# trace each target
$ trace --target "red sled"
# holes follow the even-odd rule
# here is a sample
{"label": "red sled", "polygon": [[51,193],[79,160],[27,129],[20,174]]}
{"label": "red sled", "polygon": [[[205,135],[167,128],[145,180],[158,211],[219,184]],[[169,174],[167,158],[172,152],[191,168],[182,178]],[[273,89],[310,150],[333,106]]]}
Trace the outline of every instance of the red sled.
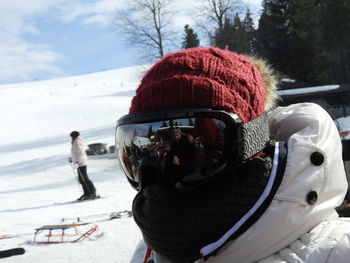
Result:
{"label": "red sled", "polygon": [[[64,224],[62,225],[45,225],[41,227],[34,229],[36,230],[34,236],[34,242],[40,244],[49,244],[70,243],[74,243],[82,240],[86,238],[98,229],[97,225],[93,226],[83,233],[78,230],[79,224]],[[43,240],[38,241],[37,239],[40,233],[45,233],[44,236],[47,237]]]}

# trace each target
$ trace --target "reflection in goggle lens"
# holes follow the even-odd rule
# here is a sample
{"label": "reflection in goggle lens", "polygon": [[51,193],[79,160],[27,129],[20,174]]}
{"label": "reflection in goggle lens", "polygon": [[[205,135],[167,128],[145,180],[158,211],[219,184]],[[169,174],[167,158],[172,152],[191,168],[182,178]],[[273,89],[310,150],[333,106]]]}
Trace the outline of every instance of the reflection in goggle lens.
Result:
{"label": "reflection in goggle lens", "polygon": [[181,184],[195,184],[221,171],[226,165],[226,155],[224,151],[226,126],[224,122],[217,119],[200,117],[202,118],[172,119],[155,122],[123,125],[118,127],[116,137],[117,151],[123,168],[128,177],[133,182],[140,183],[140,168],[148,159],[157,160],[157,171],[162,177],[166,181],[172,185]]}

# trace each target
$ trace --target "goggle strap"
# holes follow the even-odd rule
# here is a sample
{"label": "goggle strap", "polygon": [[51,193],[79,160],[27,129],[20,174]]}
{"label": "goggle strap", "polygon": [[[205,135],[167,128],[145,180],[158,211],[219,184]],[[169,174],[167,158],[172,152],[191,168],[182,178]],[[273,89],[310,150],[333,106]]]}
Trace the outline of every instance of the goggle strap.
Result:
{"label": "goggle strap", "polygon": [[270,139],[269,127],[267,119],[266,113],[263,114],[247,123],[242,124],[241,135],[242,133],[242,142],[241,155],[239,156],[240,162],[248,159],[260,152],[265,148]]}

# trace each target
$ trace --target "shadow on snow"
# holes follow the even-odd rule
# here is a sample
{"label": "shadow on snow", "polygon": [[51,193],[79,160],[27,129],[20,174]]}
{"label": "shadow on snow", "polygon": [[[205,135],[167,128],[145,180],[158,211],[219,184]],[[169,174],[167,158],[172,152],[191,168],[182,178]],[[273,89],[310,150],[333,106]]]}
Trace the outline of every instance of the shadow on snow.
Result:
{"label": "shadow on snow", "polygon": [[[2,145],[0,147],[0,154],[3,154],[38,148],[62,144],[67,144],[67,147],[70,147],[69,142],[70,144],[69,134],[63,135],[35,140],[29,142],[25,141],[12,144]],[[97,137],[108,136],[114,137],[114,127],[106,127],[102,128],[88,130],[84,130],[80,131],[84,139],[89,139]]]}

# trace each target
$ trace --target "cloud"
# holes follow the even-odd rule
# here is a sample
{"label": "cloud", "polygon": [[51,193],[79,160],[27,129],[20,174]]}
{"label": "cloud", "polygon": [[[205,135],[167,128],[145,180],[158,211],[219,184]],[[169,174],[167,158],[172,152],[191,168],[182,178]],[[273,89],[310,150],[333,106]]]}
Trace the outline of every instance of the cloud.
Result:
{"label": "cloud", "polygon": [[86,18],[83,19],[82,23],[86,25],[92,24],[109,25],[111,22],[111,18],[101,14],[95,14],[97,15],[90,16]]}
{"label": "cloud", "polygon": [[22,28],[21,32],[24,34],[36,35],[40,35],[41,33],[41,31],[36,27],[32,24],[28,24],[30,25],[26,25]]}
{"label": "cloud", "polygon": [[184,28],[185,25],[188,24],[193,27],[196,23],[195,12],[199,7],[200,9],[200,3],[199,1],[189,0],[177,0],[175,4],[172,7],[173,12],[175,9],[176,13],[176,16],[175,14],[173,18],[174,26],[177,28]]}
{"label": "cloud", "polygon": [[10,0],[2,0],[0,3],[0,15],[1,19],[0,28],[0,81],[15,81],[32,80],[37,73],[44,72],[57,74],[62,71],[53,64],[60,58],[58,54],[54,52],[50,46],[34,43],[25,39],[25,35],[38,35],[42,33],[33,22],[33,18],[37,15],[52,9],[57,4],[67,0],[18,0],[14,1]]}
{"label": "cloud", "polygon": [[84,24],[101,24],[105,25],[111,23],[116,11],[127,8],[125,1],[121,0],[102,0],[100,1],[87,2],[81,1],[77,1],[69,3],[66,5],[62,5],[58,7],[58,8],[62,15],[62,20],[67,23],[78,21]]}
{"label": "cloud", "polygon": [[3,35],[0,39],[0,80],[5,81],[14,80],[18,81],[25,80],[32,80],[35,78],[35,74],[42,71],[49,72],[55,74],[61,73],[60,69],[52,65],[58,58],[58,55],[54,52],[50,50],[50,47],[43,45],[26,42],[15,36],[11,37],[7,36],[6,40]]}
{"label": "cloud", "polygon": [[92,24],[105,26],[111,24],[115,11],[120,8],[125,8],[123,0],[94,0],[90,1],[78,0],[7,0],[0,0],[0,15],[1,19],[0,28],[0,81],[7,82],[30,80],[34,79],[36,75],[45,73],[49,75],[62,73],[62,70],[55,66],[62,56],[55,51],[55,46],[49,46],[39,42],[46,38],[33,38],[42,34],[38,21],[44,17],[46,22],[55,23],[63,22],[68,23],[79,23],[82,25]]}
{"label": "cloud", "polygon": [[262,0],[240,0],[244,3],[250,5],[257,6],[261,6],[261,4]]}
{"label": "cloud", "polygon": [[[83,24],[101,24],[105,25],[112,22],[115,16],[115,12],[119,10],[123,10],[128,8],[128,2],[123,0],[94,0],[90,1],[76,0],[68,1],[62,0],[61,1],[65,1],[65,3],[60,5],[56,5],[56,7],[59,11],[61,15],[61,18],[64,22],[69,23],[78,21]],[[184,21],[188,23],[194,22],[193,17],[194,10],[198,9],[200,5],[200,1],[196,0],[176,0],[171,3],[173,7],[172,11],[177,10],[179,15],[174,22],[180,21]],[[244,4],[248,4],[255,7],[261,5],[261,0],[241,0]],[[42,0],[35,0],[40,1]]]}

